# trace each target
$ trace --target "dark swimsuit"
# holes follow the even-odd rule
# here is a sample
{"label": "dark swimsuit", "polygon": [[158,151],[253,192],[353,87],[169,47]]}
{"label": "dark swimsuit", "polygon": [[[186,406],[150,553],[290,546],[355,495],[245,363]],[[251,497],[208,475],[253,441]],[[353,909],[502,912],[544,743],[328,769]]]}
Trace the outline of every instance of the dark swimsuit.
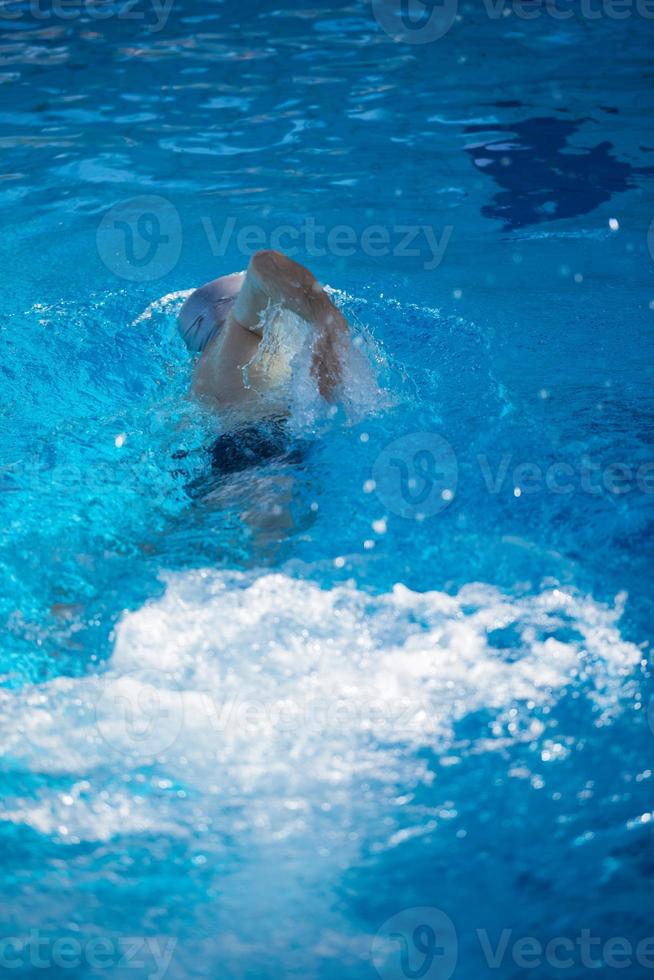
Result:
{"label": "dark swimsuit", "polygon": [[215,474],[226,475],[237,473],[252,467],[274,460],[282,462],[299,462],[303,455],[300,446],[293,446],[287,430],[287,420],[283,418],[273,418],[245,425],[240,428],[224,433],[216,440],[211,449],[212,469]]}
{"label": "dark swimsuit", "polygon": [[[220,479],[269,463],[289,463],[296,464],[302,462],[306,453],[306,444],[293,442],[287,430],[287,419],[279,417],[250,423],[224,433],[216,440],[209,450],[211,458],[211,476],[207,479],[207,475],[193,479],[185,485],[186,491],[193,496],[204,496]],[[188,455],[187,451],[181,450],[172,454],[175,461],[185,459]],[[173,475],[182,477],[186,475],[182,469],[175,469]]]}

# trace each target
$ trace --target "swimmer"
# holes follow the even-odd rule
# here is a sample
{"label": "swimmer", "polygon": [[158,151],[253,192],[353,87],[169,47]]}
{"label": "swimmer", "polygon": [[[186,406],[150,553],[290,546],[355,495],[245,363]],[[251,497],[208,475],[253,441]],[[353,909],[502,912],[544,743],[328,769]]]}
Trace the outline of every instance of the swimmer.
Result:
{"label": "swimmer", "polygon": [[255,356],[262,341],[264,315],[272,307],[293,312],[308,324],[312,332],[311,374],[321,395],[332,402],[342,377],[342,360],[349,329],[347,322],[312,273],[300,264],[273,250],[265,250],[253,255],[246,272],[223,276],[195,290],[183,305],[178,318],[180,331],[189,349],[202,354],[193,374],[192,391],[205,405],[218,411],[244,409],[249,417],[259,414],[257,401],[262,415],[270,415],[269,407],[261,395],[272,386],[264,365],[257,365]]}
{"label": "swimmer", "polygon": [[268,250],[253,255],[246,272],[223,276],[195,290],[184,303],[178,318],[180,332],[190,350],[201,354],[193,372],[192,391],[202,404],[222,415],[223,431],[211,449],[213,472],[225,477],[271,461],[297,462],[298,450],[290,445],[287,427],[288,406],[279,395],[279,379],[290,376],[291,358],[256,357],[263,340],[263,325],[269,310],[275,313],[274,328],[284,334],[284,310],[302,318],[311,331],[311,373],[320,395],[328,401],[333,401],[342,378],[343,362],[350,333],[348,323],[310,271],[279,252]]}

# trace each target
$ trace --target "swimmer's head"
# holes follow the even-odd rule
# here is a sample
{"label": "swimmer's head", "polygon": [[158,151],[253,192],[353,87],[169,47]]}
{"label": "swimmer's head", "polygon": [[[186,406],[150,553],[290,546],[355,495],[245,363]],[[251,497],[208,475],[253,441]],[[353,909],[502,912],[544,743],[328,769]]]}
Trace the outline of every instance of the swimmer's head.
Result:
{"label": "swimmer's head", "polygon": [[180,332],[189,350],[193,352],[202,352],[223,326],[226,320],[244,281],[245,273],[233,273],[219,278],[197,289],[187,298],[178,315],[178,324]]}

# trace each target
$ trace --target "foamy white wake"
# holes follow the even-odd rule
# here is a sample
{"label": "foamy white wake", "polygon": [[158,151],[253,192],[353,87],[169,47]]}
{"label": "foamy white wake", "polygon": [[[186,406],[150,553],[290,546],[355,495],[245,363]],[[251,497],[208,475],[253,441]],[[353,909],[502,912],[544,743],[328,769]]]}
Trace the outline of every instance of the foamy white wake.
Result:
{"label": "foamy white wake", "polygon": [[[0,737],[11,768],[57,778],[63,790],[7,801],[3,817],[67,839],[106,839],[119,832],[186,832],[168,789],[179,785],[215,806],[247,806],[246,826],[270,838],[290,834],[299,821],[304,827],[317,801],[351,805],[361,784],[409,790],[431,777],[417,750],[429,748],[448,758],[458,755],[457,726],[477,713],[474,751],[488,751],[514,740],[543,737],[542,710],[572,688],[598,705],[597,719],[605,721],[622,706],[626,679],[640,659],[640,649],[620,637],[621,599],[614,608],[556,589],[516,599],[485,585],[469,585],[453,596],[437,592],[418,594],[398,585],[391,593],[374,597],[349,585],[329,589],[283,574],[243,574],[207,570],[168,575],[166,595],[123,617],[116,632],[114,655],[104,669],[79,679],[62,678],[18,692],[0,691]],[[143,771],[154,769],[162,796],[143,793]],[[503,650],[492,644],[497,630],[503,631]],[[98,781],[112,787],[110,792],[98,792]]]}

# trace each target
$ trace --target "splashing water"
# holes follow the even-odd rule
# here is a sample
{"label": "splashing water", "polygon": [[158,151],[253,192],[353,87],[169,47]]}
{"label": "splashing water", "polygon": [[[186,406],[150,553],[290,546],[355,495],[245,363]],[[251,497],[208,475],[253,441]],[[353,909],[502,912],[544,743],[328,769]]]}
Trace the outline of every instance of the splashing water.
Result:
{"label": "splashing water", "polygon": [[[396,980],[405,962],[414,973],[457,959],[455,979],[476,980],[490,971],[477,931],[496,949],[508,929],[512,937],[495,976],[512,980],[525,972],[511,952],[521,937],[622,936],[636,946],[651,933],[652,728],[648,725],[652,510],[647,467],[652,460],[651,153],[650,23],[633,9],[627,18],[489,17],[483,6],[463,10],[436,45],[398,43],[361,2],[322,11],[258,2],[254,11],[196,0],[133,18],[81,16],[35,22],[27,3],[6,18],[1,188],[5,279],[0,344],[0,439],[1,799],[0,956],[14,952],[19,976],[206,977]],[[175,316],[190,288],[247,264],[240,234],[253,225],[266,248],[282,233],[330,291],[355,329],[340,403],[333,413],[315,397],[307,332],[290,318],[282,335],[268,328],[259,358],[295,359],[286,397],[297,455],[224,477],[212,475],[209,450],[222,425],[188,398],[192,362],[177,333]],[[178,229],[158,228],[177,261],[135,273],[118,232],[109,248],[100,231],[144,194],[161,196]],[[458,947],[439,960],[425,927],[445,914]],[[63,963],[55,941],[83,943],[78,965]],[[104,969],[90,955],[96,939],[110,941]],[[537,119],[566,139],[549,148]],[[155,226],[147,225],[144,254],[156,248]],[[553,966],[544,962],[529,973],[550,980]],[[650,975],[634,962],[628,976]]]}

